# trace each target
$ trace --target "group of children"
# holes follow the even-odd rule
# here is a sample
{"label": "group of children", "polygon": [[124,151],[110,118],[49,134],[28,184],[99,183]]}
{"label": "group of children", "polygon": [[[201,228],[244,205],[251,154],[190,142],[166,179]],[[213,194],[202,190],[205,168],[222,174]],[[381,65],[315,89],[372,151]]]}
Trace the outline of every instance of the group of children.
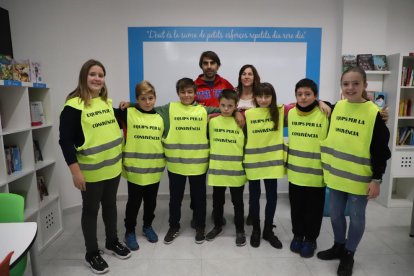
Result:
{"label": "group of children", "polygon": [[[338,102],[333,110],[331,128],[327,116],[320,110],[317,99],[318,91],[315,83],[308,79],[300,80],[295,86],[296,106],[286,114],[283,106],[277,104],[276,91],[270,83],[259,83],[253,87],[253,102],[256,107],[247,109],[244,113],[246,125],[241,127],[234,118],[237,109],[238,95],[232,90],[223,90],[219,97],[219,109],[198,105],[195,101],[196,85],[192,79],[184,78],[177,81],[176,88],[179,101],[155,108],[156,93],[154,87],[146,80],[136,86],[136,105],[125,110],[112,111],[110,101],[103,97],[104,81],[89,80],[89,74],[78,83],[87,83],[85,90],[93,90],[95,84],[99,93],[90,98],[99,100],[99,107],[78,95],[67,102],[71,107],[82,111],[79,117],[83,130],[84,141],[75,139],[77,160],[65,153],[62,136],[67,108],[61,114],[61,144],[67,162],[74,176],[74,185],[79,188],[72,167],[80,167],[80,171],[98,169],[108,165],[116,166],[115,182],[119,182],[120,166],[119,137],[102,135],[104,128],[116,125],[115,116],[126,125],[122,155],[122,175],[128,180],[128,199],[125,216],[125,243],[129,249],[136,251],[139,247],[135,233],[138,210],[144,200],[143,231],[149,242],[158,242],[158,237],[151,225],[153,218],[160,179],[166,164],[168,172],[170,196],[169,209],[169,228],[164,238],[164,244],[171,244],[180,232],[181,208],[187,177],[190,185],[196,244],[214,240],[222,231],[225,190],[229,187],[234,210],[234,222],[236,230],[236,246],[246,245],[243,194],[245,182],[249,180],[249,217],[253,226],[250,243],[253,248],[260,245],[261,236],[276,248],[281,249],[283,245],[273,232],[277,198],[277,180],[288,175],[293,238],[289,248],[303,257],[312,257],[317,246],[316,241],[321,227],[326,185],[331,189],[335,202],[330,204],[335,243],[331,249],[318,253],[318,258],[326,260],[339,259],[338,275],[352,275],[353,255],[364,231],[367,196],[374,198],[379,194],[379,185],[389,154],[378,157],[375,164],[371,165],[372,145],[372,133],[380,127],[385,137],[375,145],[375,150],[389,153],[386,127],[374,105],[363,97],[366,85],[366,74],[358,67],[343,73],[341,84],[345,100]],[[109,268],[98,252],[96,240],[96,224],[97,208],[88,217],[95,222],[95,237],[84,235],[87,246],[86,262],[95,273],[105,273]],[[213,187],[213,210],[214,228],[205,235],[206,217],[206,182]],[[86,194],[90,186],[105,186],[94,182],[107,182],[105,173],[101,173],[96,180],[85,177],[79,181],[87,184],[82,190],[83,202],[82,223],[87,213]],[[117,241],[116,235],[107,236],[107,247],[117,257],[128,258],[130,251]],[[261,233],[260,212],[261,179],[266,188],[266,201],[264,227]],[[350,201],[350,229],[346,238],[345,204]],[[283,129],[286,115],[288,130],[288,146],[284,145]],[[116,215],[107,219],[103,213],[106,231]],[[109,203],[102,196],[96,203],[111,204],[116,207],[116,202]],[[112,118],[98,121],[98,117],[112,113]],[[219,111],[220,115],[208,120],[208,115]],[[88,247],[89,238],[93,240],[94,247]],[[96,157],[89,160],[84,159],[83,155]],[[115,191],[111,197],[117,197]]]}

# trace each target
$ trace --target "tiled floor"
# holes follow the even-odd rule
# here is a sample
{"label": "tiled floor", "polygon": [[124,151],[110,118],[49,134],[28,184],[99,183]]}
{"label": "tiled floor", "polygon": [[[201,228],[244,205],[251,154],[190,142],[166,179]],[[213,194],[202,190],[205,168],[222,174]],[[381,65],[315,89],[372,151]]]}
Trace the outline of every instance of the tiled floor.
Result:
{"label": "tiled floor", "polygon": [[[149,275],[153,276],[164,275],[173,276],[221,275],[229,276],[256,275],[261,276],[274,275],[336,275],[338,261],[322,261],[316,258],[304,259],[289,251],[289,244],[292,237],[289,204],[287,197],[280,197],[278,202],[275,221],[277,226],[276,233],[284,245],[282,250],[274,249],[263,239],[260,248],[253,248],[248,244],[243,247],[236,247],[234,225],[227,223],[223,234],[213,241],[199,245],[194,243],[194,230],[189,227],[190,218],[189,203],[186,199],[183,204],[182,230],[179,237],[170,245],[165,245],[162,240],[168,229],[168,199],[159,199],[153,226],[159,235],[160,241],[153,245],[142,236],[140,211],[138,236],[140,249],[134,252],[130,259],[123,260],[104,254],[103,256],[110,266],[110,271],[106,275]],[[397,275],[405,276],[414,274],[414,239],[408,236],[411,217],[411,208],[396,208],[388,209],[374,202],[370,202],[367,211],[367,224],[366,231],[355,257],[354,275],[392,276]],[[83,264],[84,252],[83,238],[80,226],[80,211],[64,216],[64,232],[39,258],[42,276],[89,275],[93,273]],[[318,250],[325,249],[331,246],[333,242],[332,230],[329,219],[324,218],[321,232],[318,242]],[[118,204],[118,221],[119,237],[122,238],[124,233],[123,222],[125,202],[121,200]],[[98,240],[101,248],[104,244],[103,219],[99,218]],[[227,221],[231,222],[233,218],[231,201],[227,199],[225,214]],[[211,229],[212,223],[208,215],[207,224],[207,231]],[[249,238],[252,227],[246,226],[246,232]],[[211,212],[211,200],[208,200],[208,214]],[[264,200],[260,201],[263,209]],[[26,274],[30,275],[30,267]]]}

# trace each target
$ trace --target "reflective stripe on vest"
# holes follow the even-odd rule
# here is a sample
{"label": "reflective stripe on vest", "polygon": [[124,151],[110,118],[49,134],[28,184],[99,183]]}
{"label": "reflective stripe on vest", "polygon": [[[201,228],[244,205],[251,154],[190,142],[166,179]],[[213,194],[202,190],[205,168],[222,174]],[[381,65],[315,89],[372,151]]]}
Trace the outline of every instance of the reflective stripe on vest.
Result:
{"label": "reflective stripe on vest", "polygon": [[270,115],[269,108],[253,108],[246,111],[247,141],[245,149],[244,162],[243,160],[246,175],[249,180],[268,179],[283,178],[285,173],[284,162],[285,158],[283,135],[283,127],[284,109],[282,105],[278,105],[279,114],[278,131],[273,130],[274,124]]}
{"label": "reflective stripe on vest", "polygon": [[324,176],[325,181],[330,188],[358,195],[366,195],[369,183],[372,178],[370,147],[375,122],[378,111],[377,107],[372,102],[368,101],[364,103],[351,103],[346,100],[341,100],[335,106],[334,112],[331,117],[331,125],[327,139],[321,142],[321,156],[323,164]]}
{"label": "reflective stripe on vest", "polygon": [[236,124],[234,117],[227,117],[219,116],[210,120],[209,125],[210,149],[210,157],[208,175],[208,185],[211,186],[239,187],[244,185],[247,179],[245,173],[242,162],[243,161],[244,135],[243,130]]}
{"label": "reflective stripe on vest", "polygon": [[157,114],[153,114],[143,113],[134,107],[130,107],[127,111],[127,135],[125,144],[123,148],[123,175],[129,182],[143,186],[159,182],[165,167],[165,162],[164,151],[162,143],[162,137],[164,130],[164,125],[161,116]]}
{"label": "reflective stripe on vest", "polygon": [[195,105],[184,105],[179,102],[170,103],[169,111],[170,123],[170,128],[167,136],[164,140],[164,147],[168,170],[174,173],[185,175],[200,175],[206,173],[208,165],[209,147],[207,137],[207,112],[203,106]]}
{"label": "reflective stripe on vest", "polygon": [[96,182],[116,177],[121,173],[122,165],[122,136],[117,122],[115,118],[112,106],[112,102],[109,98],[106,103],[100,97],[91,99],[89,106],[85,106],[81,99],[77,97],[68,100],[65,104],[81,111],[81,124],[85,140],[83,145],[77,148],[77,157],[80,168],[85,178],[86,182]]}
{"label": "reflective stripe on vest", "polygon": [[289,144],[287,166],[288,181],[293,184],[301,186],[316,187],[321,187],[325,186],[323,178],[323,174],[320,149],[320,141],[325,139],[327,135],[329,123],[327,116],[316,106],[310,113],[302,113],[295,107],[289,111],[288,120],[288,132]]}

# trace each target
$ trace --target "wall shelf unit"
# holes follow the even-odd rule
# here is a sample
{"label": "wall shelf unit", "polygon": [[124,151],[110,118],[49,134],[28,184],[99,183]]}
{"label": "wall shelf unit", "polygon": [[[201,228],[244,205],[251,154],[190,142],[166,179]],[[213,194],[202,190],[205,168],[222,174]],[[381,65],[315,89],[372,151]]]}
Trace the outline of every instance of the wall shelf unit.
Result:
{"label": "wall shelf unit", "polygon": [[[54,180],[55,168],[55,144],[53,140],[53,123],[50,96],[50,90],[46,84],[26,83],[15,81],[6,81],[0,80],[0,116],[1,120],[0,137],[0,161],[2,165],[0,169],[0,193],[14,193],[22,195],[25,199],[25,221],[33,221],[38,223],[38,234],[35,245],[39,252],[43,251],[47,246],[63,232],[62,223],[62,216],[59,193],[59,184]],[[31,126],[30,105],[31,101],[38,101],[42,103],[45,119],[41,126]],[[6,164],[10,151],[5,148],[19,148],[22,169],[9,173]],[[39,176],[43,179],[49,195],[41,200],[38,187],[38,180]],[[34,143],[36,140],[44,160],[40,161],[35,160]]]}
{"label": "wall shelf unit", "polygon": [[404,115],[400,114],[400,106],[402,101],[410,99],[414,103],[414,87],[402,85],[402,67],[414,67],[414,56],[404,56],[400,54],[394,54],[387,57],[388,64],[392,74],[384,76],[383,88],[388,94],[387,102],[389,114],[388,126],[390,131],[390,140],[389,145],[392,155],[391,159],[388,161],[387,168],[383,178],[383,183],[381,187],[381,193],[377,201],[388,207],[411,207],[413,203],[414,191],[414,145],[400,144],[400,140],[401,130],[406,127],[414,127],[414,116],[410,114]]}

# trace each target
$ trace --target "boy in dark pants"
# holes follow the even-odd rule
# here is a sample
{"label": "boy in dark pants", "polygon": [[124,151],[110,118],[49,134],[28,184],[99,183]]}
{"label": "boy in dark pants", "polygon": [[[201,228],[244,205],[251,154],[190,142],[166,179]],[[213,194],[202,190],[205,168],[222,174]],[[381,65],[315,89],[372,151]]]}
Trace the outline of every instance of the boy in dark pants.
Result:
{"label": "boy in dark pants", "polygon": [[226,187],[230,188],[231,197],[234,207],[236,234],[236,246],[245,246],[246,240],[244,229],[244,215],[243,192],[246,179],[245,171],[241,162],[243,159],[245,138],[243,131],[236,123],[233,116],[237,107],[238,97],[233,90],[223,90],[219,98],[219,107],[222,115],[210,120],[209,125],[210,149],[210,156],[208,178],[208,184],[213,187],[213,201],[214,227],[206,236],[206,240],[211,241],[215,239],[222,231],[223,221],[223,208],[225,201],[225,195]]}
{"label": "boy in dark pants", "polygon": [[185,189],[186,180],[189,179],[190,185],[190,195],[193,201],[193,216],[195,220],[196,235],[195,240],[196,243],[203,243],[205,239],[206,195],[206,174],[208,166],[209,150],[207,135],[207,113],[218,112],[218,109],[205,107],[194,103],[195,98],[196,86],[193,80],[188,78],[183,78],[177,81],[176,90],[181,102],[173,102],[164,106],[154,108],[164,120],[165,133],[164,146],[168,170],[170,192],[169,215],[169,221],[170,227],[164,239],[164,244],[170,244],[179,234],[181,214],[181,205]]}
{"label": "boy in dark pants", "polygon": [[327,116],[319,109],[317,98],[317,86],[311,79],[302,79],[296,84],[295,91],[297,102],[295,107],[288,112],[288,128],[289,146],[287,166],[289,185],[289,196],[291,207],[291,212],[292,230],[294,237],[290,245],[291,251],[298,253],[303,257],[308,258],[313,256],[316,248],[316,240],[319,235],[322,221],[323,210],[325,194],[325,186],[323,178],[322,164],[320,158],[320,141],[325,139],[328,131],[329,123]]}

